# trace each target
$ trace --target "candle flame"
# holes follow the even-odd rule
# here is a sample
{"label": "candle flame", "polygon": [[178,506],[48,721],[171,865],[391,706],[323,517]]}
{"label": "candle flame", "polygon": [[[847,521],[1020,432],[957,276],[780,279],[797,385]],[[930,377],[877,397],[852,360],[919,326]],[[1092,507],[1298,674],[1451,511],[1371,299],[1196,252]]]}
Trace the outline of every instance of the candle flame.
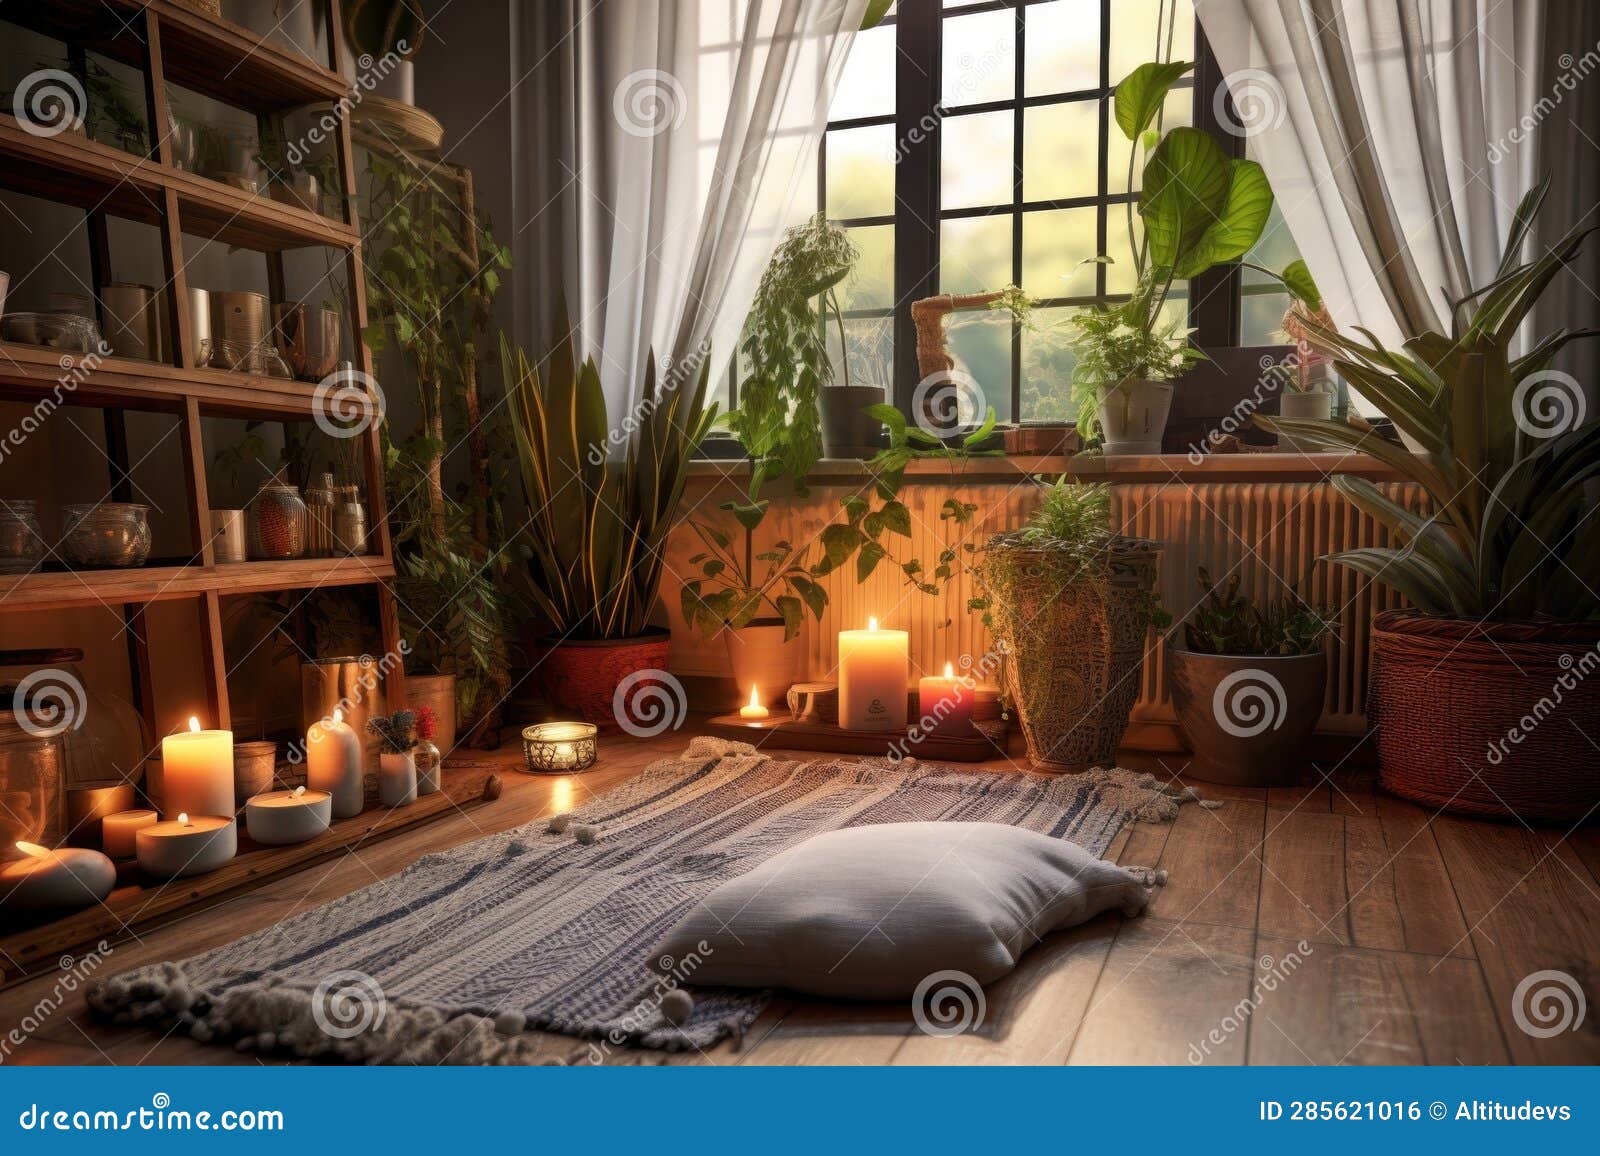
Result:
{"label": "candle flame", "polygon": [[305,794],[307,788],[304,786],[297,786],[293,792],[293,797],[298,799]]}
{"label": "candle flame", "polygon": [[196,732],[200,731],[201,727],[197,716],[191,716],[189,720],[189,732]]}
{"label": "candle flame", "polygon": [[878,630],[878,620],[874,617],[869,617],[869,631],[874,631]]}
{"label": "candle flame", "polygon": [[749,703],[750,707],[758,707],[762,705],[759,698],[757,686],[752,685]]}
{"label": "candle flame", "polygon": [[185,812],[180,812],[178,819],[179,824],[186,826],[190,824],[189,815]]}
{"label": "candle flame", "polygon": [[17,850],[30,857],[43,857],[49,854],[48,848],[31,842],[18,840],[15,844]]}
{"label": "candle flame", "polygon": [[332,713],[332,722],[336,725],[342,723],[343,716],[341,708],[335,707]]}
{"label": "candle flame", "polygon": [[953,665],[947,661],[944,666],[943,678],[950,679],[954,677]]}

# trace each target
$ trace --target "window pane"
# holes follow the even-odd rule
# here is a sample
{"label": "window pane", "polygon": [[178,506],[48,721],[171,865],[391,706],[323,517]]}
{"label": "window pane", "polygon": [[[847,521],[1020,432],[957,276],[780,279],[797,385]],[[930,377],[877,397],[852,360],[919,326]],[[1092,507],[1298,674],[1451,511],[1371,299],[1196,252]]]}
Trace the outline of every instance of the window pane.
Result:
{"label": "window pane", "polygon": [[1090,100],[1025,109],[1024,115],[1024,201],[1034,201],[1095,196],[1098,192],[1099,102]]}
{"label": "window pane", "polygon": [[946,220],[941,223],[939,285],[941,293],[985,292],[1000,289],[1012,281],[1012,218],[1008,213],[994,216]]}
{"label": "window pane", "polygon": [[[1111,295],[1132,293],[1137,280],[1137,273],[1129,242],[1128,222],[1129,204],[1107,205],[1106,242],[1106,255],[1112,259],[1106,267],[1106,292]],[[1142,222],[1135,204],[1132,208],[1133,235],[1136,241],[1143,236]]]}
{"label": "window pane", "polygon": [[[955,314],[947,324],[949,350],[956,363],[956,368],[969,374],[982,391],[985,406],[994,408],[998,418],[1005,421],[1010,409],[1011,340],[1012,325],[1008,314],[989,311],[973,311]],[[982,414],[962,415],[964,420],[975,418],[981,420]]]}
{"label": "window pane", "polygon": [[[1194,12],[1191,0],[1176,0],[1176,12],[1173,0],[1119,0],[1112,7],[1109,77],[1113,87],[1140,64],[1159,59],[1194,61]],[[1158,30],[1158,12],[1164,12],[1173,23],[1170,55],[1166,50],[1168,22],[1163,22]]]}
{"label": "window pane", "polygon": [[865,32],[858,33],[852,43],[844,71],[829,111],[829,120],[840,120],[894,113],[895,77],[895,25],[881,25]]}
{"label": "window pane", "polygon": [[1013,202],[1013,114],[1007,111],[944,118],[941,129],[942,206],[947,209],[1006,204]]}
{"label": "window pane", "polygon": [[1245,290],[1242,295],[1241,306],[1240,344],[1246,346],[1284,344],[1287,339],[1282,327],[1282,319],[1290,304],[1291,298],[1286,292],[1278,291],[1258,293]]}
{"label": "window pane", "polygon": [[887,308],[893,305],[894,225],[849,228],[848,234],[860,251],[860,256],[850,277],[839,293],[840,305],[847,310],[858,309]]}
{"label": "window pane", "polygon": [[1000,9],[945,19],[943,26],[942,80],[942,103],[947,107],[1012,99],[1015,93],[1015,42],[1017,19],[1015,10]]}
{"label": "window pane", "polygon": [[[844,318],[845,335],[849,352],[848,383],[852,385],[875,385],[885,389],[886,396],[892,396],[893,334],[893,317]],[[830,323],[827,330],[827,342],[834,369],[834,381],[838,384],[846,384],[845,365],[840,359],[837,327]]]}
{"label": "window pane", "polygon": [[1022,332],[1021,421],[1076,421],[1071,401],[1071,375],[1075,359],[1065,340],[1065,321],[1079,309],[1073,306],[1036,309],[1032,317],[1033,327]]}
{"label": "window pane", "polygon": [[[1135,142],[1129,141],[1114,119],[1109,122],[1107,189],[1114,194],[1128,191],[1129,159],[1135,148]],[[1172,90],[1164,102],[1159,124],[1163,132],[1175,127],[1192,125],[1194,92],[1189,86]],[[1142,186],[1143,167],[1147,158],[1141,147],[1133,169],[1133,190],[1138,191]]]}
{"label": "window pane", "polygon": [[830,131],[826,137],[827,215],[834,219],[886,215],[893,214],[895,191],[895,130],[893,124],[855,129]]}
{"label": "window pane", "polygon": [[1080,263],[1096,255],[1096,206],[1029,212],[1024,215],[1023,262],[1022,287],[1032,296],[1043,298],[1093,296],[1096,292],[1095,265]]}
{"label": "window pane", "polygon": [[1100,5],[1098,0],[1054,0],[1026,7],[1025,84],[1027,96],[1048,95],[1100,87]]}

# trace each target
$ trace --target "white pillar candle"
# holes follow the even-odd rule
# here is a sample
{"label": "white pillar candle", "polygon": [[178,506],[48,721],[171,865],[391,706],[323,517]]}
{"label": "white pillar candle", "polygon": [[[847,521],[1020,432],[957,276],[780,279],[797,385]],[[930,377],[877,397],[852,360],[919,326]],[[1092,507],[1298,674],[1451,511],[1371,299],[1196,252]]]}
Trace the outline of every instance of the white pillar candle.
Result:
{"label": "white pillar candle", "polygon": [[839,635],[839,724],[845,730],[882,731],[902,731],[906,728],[907,683],[909,667],[908,633],[904,631],[878,629],[877,619],[870,619],[868,630],[843,631]]}
{"label": "white pillar candle", "polygon": [[113,889],[116,876],[115,865],[103,854],[94,850],[75,848],[50,849],[31,843],[18,841],[14,847],[23,857],[0,866],[0,911],[8,915],[35,912],[77,910],[103,900]]}
{"label": "white pillar candle", "polygon": [[417,797],[417,782],[415,764],[410,752],[398,752],[384,751],[380,757],[379,784],[379,800],[386,807],[404,806],[415,802]]}
{"label": "white pillar candle", "polygon": [[966,679],[955,675],[952,664],[946,662],[942,676],[927,676],[919,680],[919,701],[917,726],[926,734],[964,735],[972,732],[973,706],[973,692]]}
{"label": "white pillar candle", "polygon": [[237,851],[237,827],[234,818],[218,816],[190,816],[183,812],[177,819],[153,824],[138,831],[136,835],[136,853],[140,868],[148,875],[158,878],[170,878],[196,875],[215,870],[233,859]]}
{"label": "white pillar candle", "polygon": [[307,736],[307,787],[313,790],[326,792],[332,796],[332,815],[336,818],[348,818],[359,814],[365,805],[362,740],[351,727],[343,722],[342,712],[336,708],[330,718],[312,725]]}
{"label": "white pillar candle", "polygon": [[233,734],[226,730],[201,730],[197,718],[191,717],[189,731],[166,736],[162,743],[163,767],[163,809],[168,816],[184,813],[192,815],[234,815],[235,809],[233,754]]}
{"label": "white pillar candle", "polygon": [[247,831],[256,842],[269,845],[282,845],[306,842],[328,830],[330,824],[332,796],[328,792],[298,787],[291,791],[287,790],[262,793],[247,800],[245,808]]}
{"label": "white pillar candle", "polygon": [[131,809],[106,816],[102,823],[102,850],[113,859],[133,859],[136,854],[136,835],[139,830],[157,823],[160,818],[153,809]]}

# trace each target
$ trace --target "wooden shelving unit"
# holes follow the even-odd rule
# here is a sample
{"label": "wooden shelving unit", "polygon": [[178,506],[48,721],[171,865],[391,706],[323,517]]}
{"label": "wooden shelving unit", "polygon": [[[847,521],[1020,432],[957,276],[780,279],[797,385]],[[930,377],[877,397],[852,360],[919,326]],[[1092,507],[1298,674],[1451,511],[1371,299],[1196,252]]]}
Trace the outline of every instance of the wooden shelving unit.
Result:
{"label": "wooden shelving unit", "polygon": [[[357,371],[371,373],[372,355],[359,339],[367,321],[360,227],[353,199],[345,197],[342,221],[211,181],[175,167],[168,133],[168,82],[262,115],[317,102],[333,102],[338,121],[335,148],[344,189],[357,187],[347,103],[350,81],[324,65],[259,39],[244,29],[164,0],[56,0],[5,6],[4,19],[142,70],[153,151],[148,157],[135,156],[70,133],[44,138],[25,131],[12,116],[0,112],[0,186],[85,209],[92,234],[106,214],[142,221],[159,228],[166,284],[163,292],[174,345],[172,365],[108,357],[91,364],[36,346],[0,342],[0,398],[96,406],[108,411],[108,436],[115,437],[124,410],[166,411],[179,419],[190,537],[200,548],[185,564],[105,571],[46,571],[0,578],[0,614],[101,604],[121,607],[131,619],[156,600],[195,599],[212,726],[230,726],[220,607],[221,595],[345,585],[375,585],[384,649],[398,653],[400,628],[389,580],[394,574],[376,424],[362,436],[373,551],[369,556],[218,564],[210,544],[209,506],[201,421],[205,416],[305,419],[312,417],[315,384],[198,368],[183,257],[185,233],[268,254],[312,245],[342,251]],[[325,5],[332,61],[343,56],[339,0],[321,0]],[[142,630],[128,631],[133,670],[149,671]],[[140,707],[153,724],[155,707],[147,678],[139,678]],[[389,674],[390,699],[404,702],[403,672]]]}

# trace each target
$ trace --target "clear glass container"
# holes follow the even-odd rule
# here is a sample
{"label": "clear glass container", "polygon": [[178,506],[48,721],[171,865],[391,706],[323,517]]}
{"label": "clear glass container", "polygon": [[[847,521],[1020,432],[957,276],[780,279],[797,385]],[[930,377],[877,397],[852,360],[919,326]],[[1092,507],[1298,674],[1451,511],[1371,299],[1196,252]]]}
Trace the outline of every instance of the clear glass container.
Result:
{"label": "clear glass container", "polygon": [[333,536],[335,553],[340,556],[359,556],[367,553],[368,524],[366,508],[355,485],[339,486],[337,503],[334,510]]}
{"label": "clear glass container", "polygon": [[69,504],[63,507],[64,530],[60,546],[61,554],[75,566],[124,568],[141,566],[149,556],[152,539],[148,518],[148,506],[136,503],[102,502],[83,504]]}
{"label": "clear glass container", "polygon": [[295,485],[272,480],[263,484],[249,505],[247,515],[250,558],[260,560],[300,559],[306,554],[308,526],[308,510]]}
{"label": "clear glass container", "polygon": [[36,516],[36,502],[24,499],[0,499],[0,573],[14,574],[32,572],[42,561],[47,551]]}
{"label": "clear glass container", "polygon": [[12,856],[16,842],[24,841],[52,847],[61,842],[64,811],[61,767],[63,762],[62,742],[59,735],[31,733],[8,711],[0,715],[0,861]]}

